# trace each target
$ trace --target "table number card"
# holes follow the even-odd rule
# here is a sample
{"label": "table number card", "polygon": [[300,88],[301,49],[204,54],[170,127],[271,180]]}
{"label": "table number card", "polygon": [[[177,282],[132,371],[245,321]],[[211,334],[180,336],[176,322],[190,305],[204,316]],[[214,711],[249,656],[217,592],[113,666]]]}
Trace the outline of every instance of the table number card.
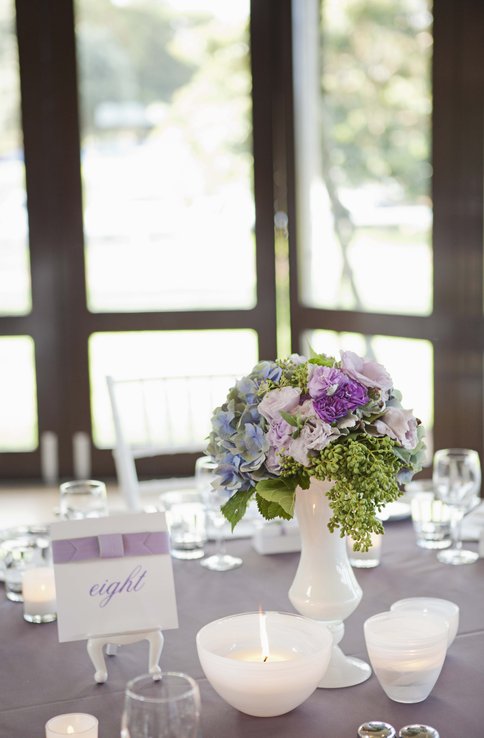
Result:
{"label": "table number card", "polygon": [[164,512],[113,516],[101,518],[59,521],[51,525],[51,534],[57,598],[59,642],[78,640],[101,636],[159,629],[164,630],[178,627],[175,593],[168,535]]}

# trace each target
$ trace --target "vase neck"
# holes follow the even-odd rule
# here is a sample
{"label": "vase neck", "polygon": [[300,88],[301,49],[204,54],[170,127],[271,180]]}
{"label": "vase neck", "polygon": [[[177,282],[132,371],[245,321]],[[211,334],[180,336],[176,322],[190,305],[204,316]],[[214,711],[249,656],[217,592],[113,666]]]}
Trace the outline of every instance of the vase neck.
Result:
{"label": "vase neck", "polygon": [[299,526],[304,525],[304,521],[310,519],[316,519],[326,526],[331,516],[331,512],[327,492],[331,489],[333,482],[323,481],[311,478],[309,489],[304,490],[299,487],[296,488],[295,511],[295,515],[298,521]]}

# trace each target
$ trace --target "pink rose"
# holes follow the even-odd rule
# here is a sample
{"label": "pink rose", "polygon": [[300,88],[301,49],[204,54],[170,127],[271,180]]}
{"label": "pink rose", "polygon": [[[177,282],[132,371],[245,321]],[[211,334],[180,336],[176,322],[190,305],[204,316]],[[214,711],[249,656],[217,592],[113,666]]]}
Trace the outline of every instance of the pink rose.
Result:
{"label": "pink rose", "polygon": [[290,440],[293,429],[282,417],[280,420],[271,422],[268,431],[266,435],[270,445],[276,449],[286,448]]}
{"label": "pink rose", "polygon": [[269,391],[264,397],[258,406],[258,411],[269,421],[279,421],[281,418],[280,414],[281,410],[286,412],[291,413],[298,407],[301,391],[300,389],[291,387],[284,387]]}
{"label": "pink rose", "polygon": [[273,474],[277,475],[281,472],[280,460],[278,452],[272,446],[268,452],[266,458],[265,465],[268,471]]}
{"label": "pink rose", "polygon": [[378,433],[382,435],[387,435],[394,440],[405,449],[412,449],[416,447],[418,441],[417,432],[417,422],[412,411],[397,407],[388,407],[384,414],[375,422],[375,428]]}
{"label": "pink rose", "polygon": [[291,456],[297,461],[305,466],[309,465],[308,451],[312,450],[316,451],[323,450],[335,436],[339,435],[339,431],[323,421],[316,418],[314,422],[306,423],[303,427],[299,436],[291,441],[286,454]]}
{"label": "pink rose", "polygon": [[393,382],[387,370],[380,364],[374,361],[367,360],[350,351],[341,351],[342,367],[347,375],[367,387],[374,387],[387,394],[393,388]]}

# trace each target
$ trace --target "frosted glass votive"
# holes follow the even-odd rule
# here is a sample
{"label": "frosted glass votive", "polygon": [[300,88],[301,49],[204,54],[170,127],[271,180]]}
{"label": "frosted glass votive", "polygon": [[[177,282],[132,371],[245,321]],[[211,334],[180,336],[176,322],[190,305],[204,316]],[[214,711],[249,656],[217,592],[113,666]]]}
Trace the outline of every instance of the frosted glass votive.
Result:
{"label": "frosted glass votive", "polygon": [[265,612],[267,629],[268,652],[264,652],[260,636],[260,613],[253,612],[231,616],[209,623],[198,632],[196,641],[198,654],[203,671],[214,690],[229,704],[244,713],[259,717],[267,717],[285,714],[304,702],[315,690],[328,667],[333,639],[328,628],[322,623],[297,615],[275,612]]}
{"label": "frosted glass votive", "polygon": [[449,628],[446,620],[442,617],[429,612],[402,611],[396,610],[377,614],[367,619],[364,625],[365,640],[371,664],[382,688],[388,697],[396,702],[407,703],[416,703],[425,700],[432,690],[440,674],[446,655]]}
{"label": "frosted glass votive", "polygon": [[353,539],[349,536],[347,536],[347,553],[351,565],[356,568],[374,568],[380,564],[381,557],[382,541],[383,535],[378,533],[371,533],[371,545],[367,551],[355,551],[353,547],[354,543]]}
{"label": "frosted glass votive", "polygon": [[67,736],[77,736],[83,738],[98,738],[98,722],[97,718],[89,714],[79,713],[72,713],[70,714],[65,714],[53,717],[45,724],[45,732],[46,738],[64,738]]}
{"label": "frosted glass votive", "polygon": [[439,598],[427,597],[413,597],[399,600],[391,605],[390,611],[411,611],[427,613],[433,613],[442,617],[447,620],[449,628],[448,639],[448,648],[454,640],[457,633],[459,621],[459,606],[455,603],[451,601]]}
{"label": "frosted glass votive", "polygon": [[22,583],[22,588],[24,604],[24,619],[29,622],[34,623],[47,623],[56,620],[56,593],[55,586],[54,571],[52,567],[37,567],[26,570],[23,574]]}

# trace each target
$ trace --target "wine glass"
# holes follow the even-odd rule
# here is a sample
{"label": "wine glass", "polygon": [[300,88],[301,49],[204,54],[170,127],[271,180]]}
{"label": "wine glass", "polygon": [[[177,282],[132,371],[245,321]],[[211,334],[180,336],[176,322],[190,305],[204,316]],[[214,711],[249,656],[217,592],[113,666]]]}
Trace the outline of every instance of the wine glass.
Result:
{"label": "wine glass", "polygon": [[464,516],[472,507],[481,482],[481,473],[479,455],[475,450],[467,449],[443,449],[437,451],[434,456],[433,479],[436,494],[445,504],[451,508],[451,525],[452,547],[438,552],[437,557],[440,562],[455,565],[472,563],[476,561],[478,557],[477,552],[462,549],[461,532],[461,523]]}
{"label": "wine glass", "polygon": [[157,681],[150,675],[142,675],[128,682],[126,687],[121,729],[121,738],[197,738],[199,729],[200,713],[200,696],[198,684],[190,677],[185,674],[174,672],[165,672]]}
{"label": "wine glass", "polygon": [[217,464],[210,457],[202,457],[196,460],[195,469],[195,478],[197,489],[204,502],[208,519],[214,530],[216,546],[216,553],[200,561],[201,565],[211,570],[218,571],[225,571],[239,567],[243,563],[241,558],[226,554],[224,530],[227,521],[220,509],[230,497],[232,493],[212,485],[217,478],[216,471]]}

